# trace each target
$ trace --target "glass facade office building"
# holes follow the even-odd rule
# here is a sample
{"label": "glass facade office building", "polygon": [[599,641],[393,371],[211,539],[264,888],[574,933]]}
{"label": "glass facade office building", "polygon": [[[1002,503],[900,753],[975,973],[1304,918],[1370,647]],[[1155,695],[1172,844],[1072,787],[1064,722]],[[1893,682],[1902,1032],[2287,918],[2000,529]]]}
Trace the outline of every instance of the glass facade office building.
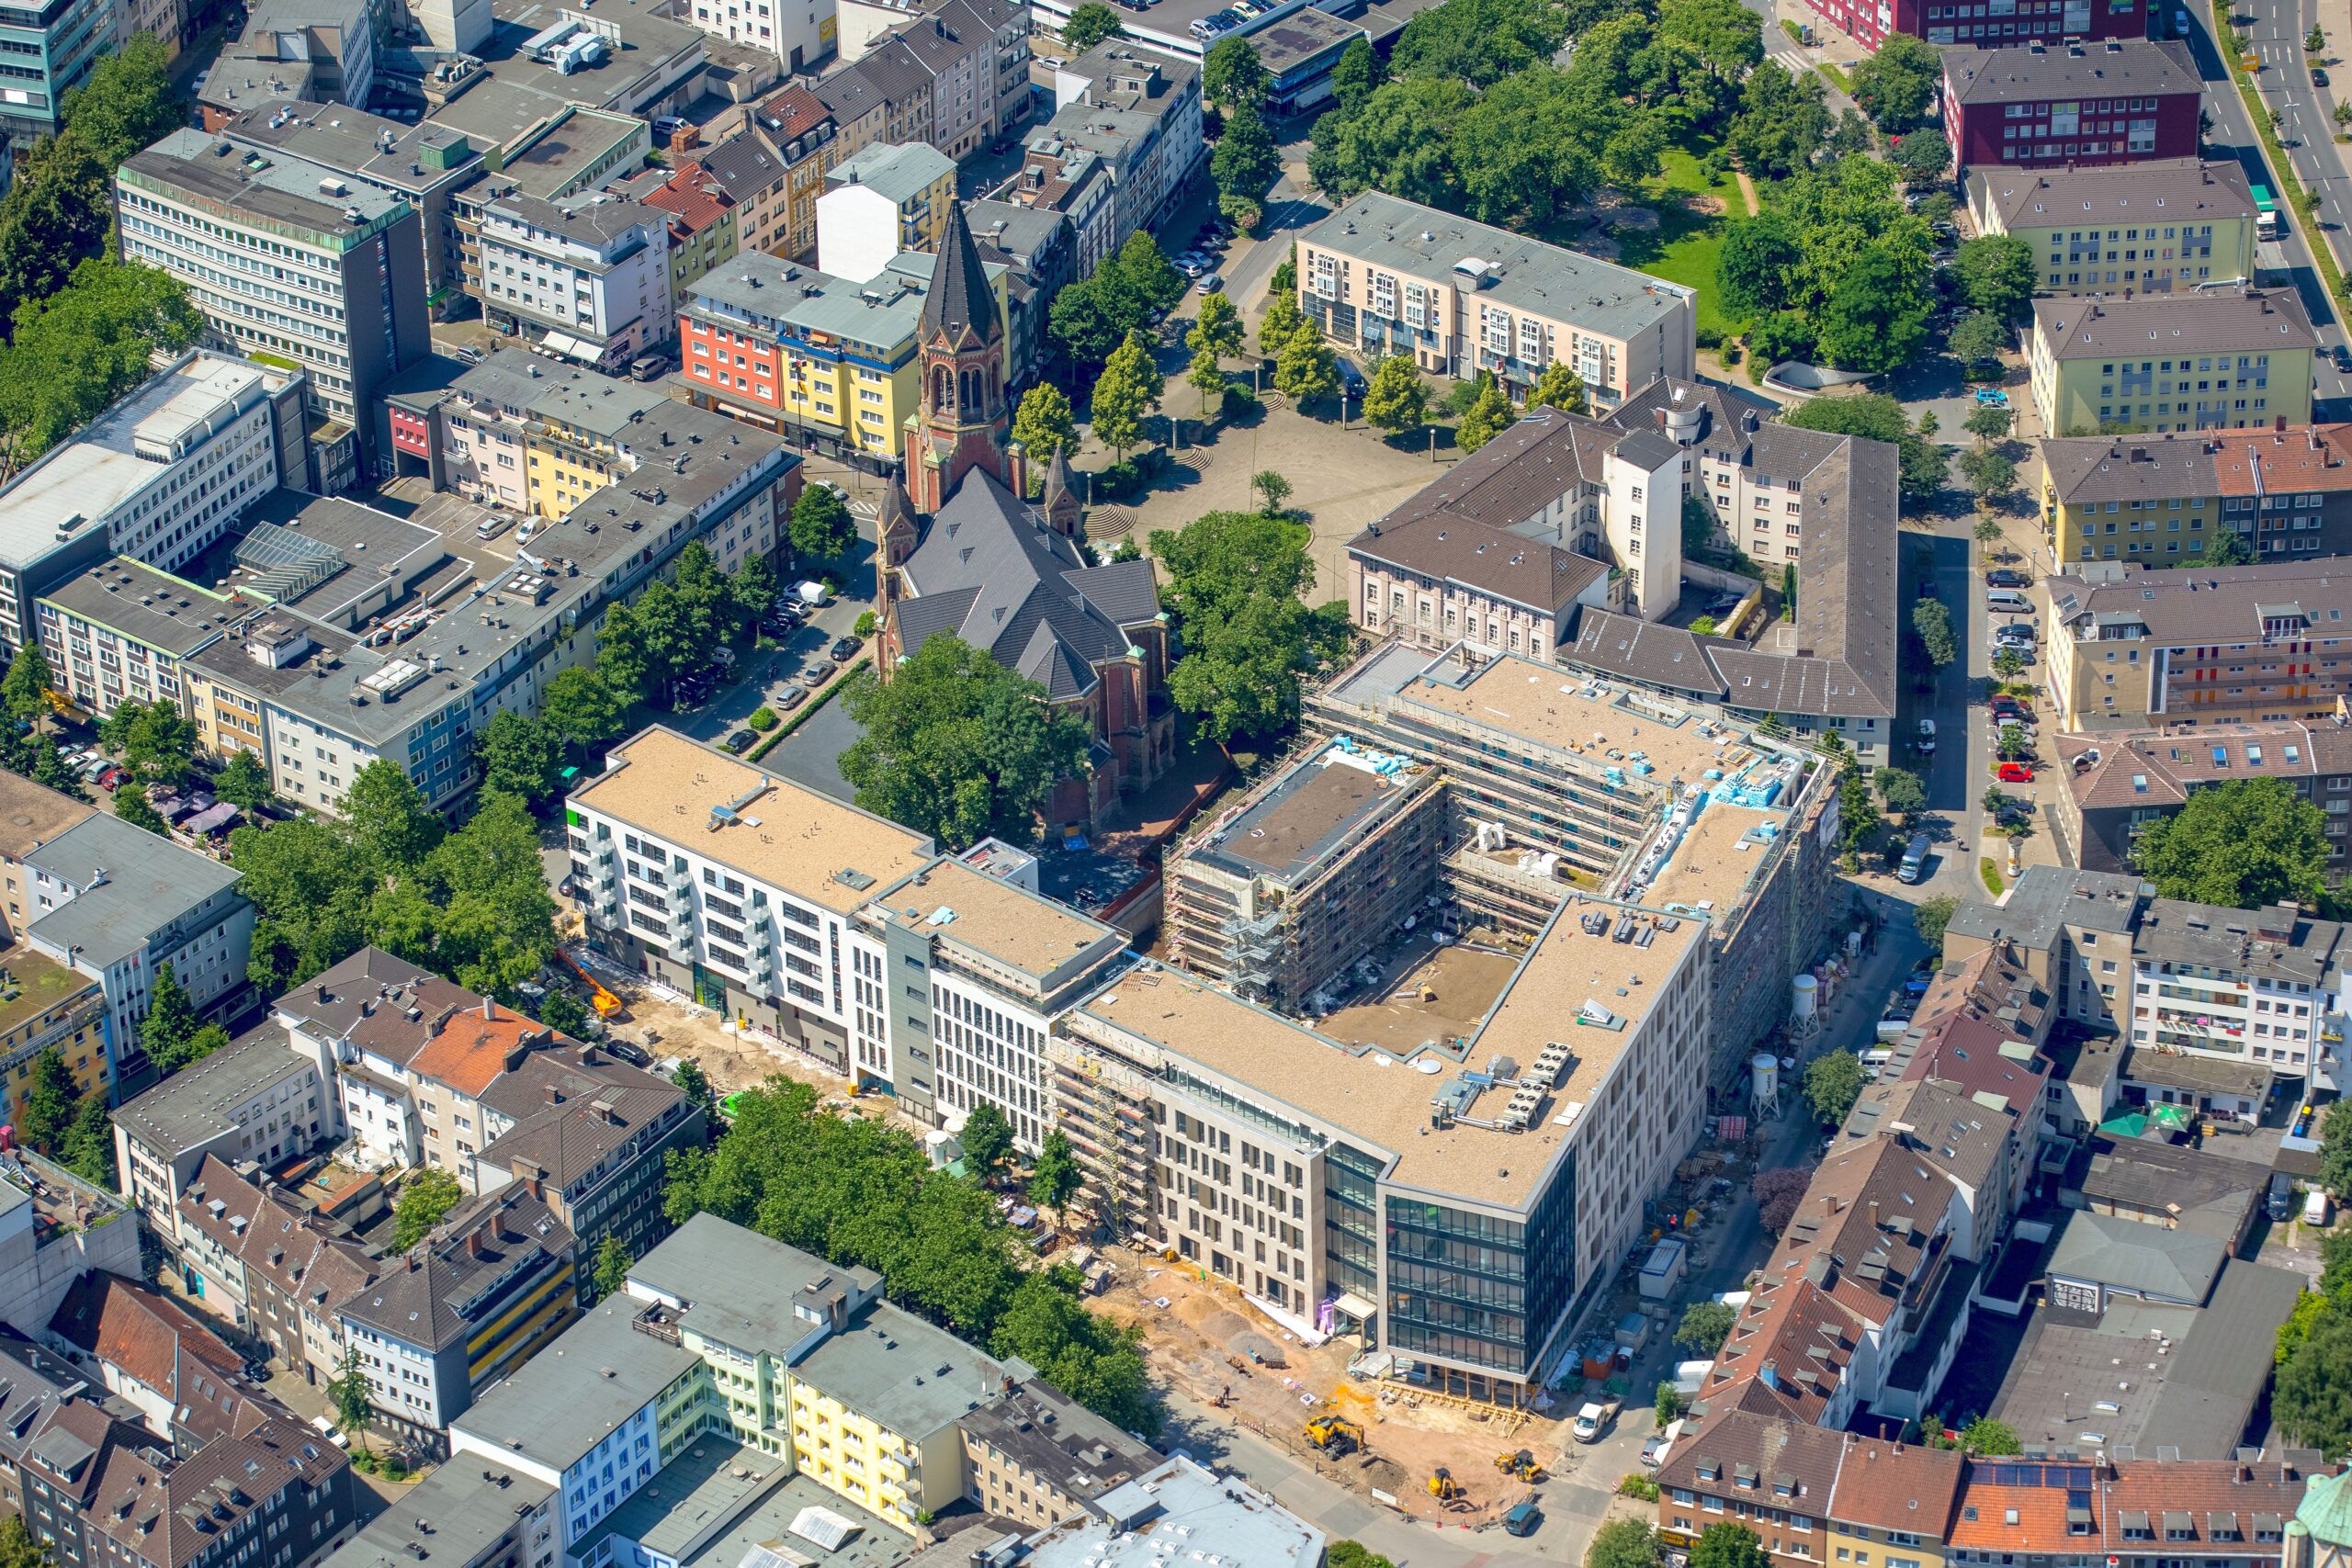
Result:
{"label": "glass facade office building", "polygon": [[1386,1198],[1388,1349],[1399,1354],[1437,1356],[1516,1378],[1532,1377],[1545,1337],[1572,1296],[1575,1284],[1575,1171],[1572,1155],[1543,1187],[1525,1222],[1392,1191]]}
{"label": "glass facade office building", "polygon": [[97,56],[115,43],[112,0],[52,0],[42,6],[0,6],[0,126],[21,150],[62,128],[62,102],[66,93],[83,84]]}

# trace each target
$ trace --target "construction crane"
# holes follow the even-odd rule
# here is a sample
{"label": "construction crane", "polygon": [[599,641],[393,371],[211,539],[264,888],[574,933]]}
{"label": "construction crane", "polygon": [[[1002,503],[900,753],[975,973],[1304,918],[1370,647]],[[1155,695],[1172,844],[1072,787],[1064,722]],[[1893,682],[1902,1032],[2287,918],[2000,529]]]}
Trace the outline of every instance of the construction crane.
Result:
{"label": "construction crane", "polygon": [[1361,1427],[1344,1417],[1334,1414],[1315,1417],[1305,1425],[1304,1436],[1310,1444],[1330,1457],[1342,1457],[1362,1449],[1363,1435]]}
{"label": "construction crane", "polygon": [[620,998],[599,982],[564,948],[559,945],[552,950],[555,959],[577,976],[587,988],[591,1004],[599,1020],[608,1023],[627,1019],[626,1007]]}

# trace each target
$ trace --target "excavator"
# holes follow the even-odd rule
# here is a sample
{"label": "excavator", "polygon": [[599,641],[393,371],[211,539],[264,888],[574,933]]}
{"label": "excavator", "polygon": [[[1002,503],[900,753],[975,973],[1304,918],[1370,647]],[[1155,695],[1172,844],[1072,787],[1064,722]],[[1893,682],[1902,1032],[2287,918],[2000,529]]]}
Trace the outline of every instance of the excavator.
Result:
{"label": "excavator", "polygon": [[1449,1506],[1466,1503],[1466,1495],[1464,1487],[1453,1478],[1444,1466],[1435,1468],[1426,1483],[1429,1495],[1442,1503]]}
{"label": "excavator", "polygon": [[1329,1457],[1340,1458],[1363,1448],[1363,1434],[1360,1427],[1344,1417],[1335,1415],[1325,1415],[1306,1422],[1304,1431],[1306,1440]]}
{"label": "excavator", "polygon": [[1495,1461],[1498,1470],[1518,1480],[1532,1484],[1540,1483],[1547,1479],[1547,1472],[1529,1450],[1522,1449],[1515,1452],[1498,1454]]}

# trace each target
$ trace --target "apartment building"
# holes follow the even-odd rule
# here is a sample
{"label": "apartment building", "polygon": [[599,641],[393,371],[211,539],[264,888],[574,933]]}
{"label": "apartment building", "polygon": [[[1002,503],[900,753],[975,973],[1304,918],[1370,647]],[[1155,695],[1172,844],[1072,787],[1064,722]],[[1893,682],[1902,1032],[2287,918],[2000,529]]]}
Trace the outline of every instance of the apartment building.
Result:
{"label": "apartment building", "polygon": [[480,274],[469,271],[469,283],[495,329],[512,333],[596,370],[616,371],[637,355],[657,350],[669,339],[672,317],[670,227],[666,215],[639,202],[586,197],[551,200],[520,193],[489,200],[482,208],[478,232]]}
{"label": "apartment building", "polygon": [[40,641],[61,692],[95,717],[104,718],[127,701],[180,708],[185,701],[184,660],[224,637],[233,636],[269,604],[243,592],[219,593],[119,555],[57,584],[39,599],[37,609]]}
{"label": "apartment building", "polygon": [[1941,99],[1944,129],[1962,172],[2001,164],[2038,167],[2089,166],[2195,158],[2199,153],[2201,81],[2186,44],[2132,37],[2052,48],[2035,43],[2002,48],[2012,40],[1986,39],[1976,47],[1953,48],[1945,53]]}
{"label": "apartment building", "polygon": [[2135,560],[2142,566],[2173,566],[2198,556],[2223,531],[2235,534],[2253,559],[2304,554],[2333,557],[2352,548],[2352,425],[2315,424],[2296,428],[2202,433],[2195,438],[2076,437],[2041,441],[2043,535],[2062,571],[2097,560]]}
{"label": "apartment building", "polygon": [[2245,289],[2203,292],[2186,299],[2038,299],[2034,302],[2034,321],[2027,344],[2030,387],[2046,429],[2068,436],[2126,431],[2180,432],[2307,424],[2311,422],[2313,356],[2318,340],[2300,300],[2290,290]]}
{"label": "apartment building", "polygon": [[2252,911],[2165,899],[2147,900],[2132,935],[2130,1037],[2135,1050],[2165,1052],[2266,1064],[2279,1077],[2310,1078],[2319,1060],[2331,974],[2348,954],[2344,925],[2303,917],[2292,905],[2274,905]]}
{"label": "apartment building", "polygon": [[1689,290],[1642,273],[1376,191],[1357,196],[1300,236],[1297,263],[1300,310],[1337,345],[1374,358],[1408,353],[1423,370],[1466,380],[1487,370],[1518,400],[1555,359],[1568,361],[1598,410],[1611,410],[1660,377],[1691,378],[1695,350],[1694,313]]}
{"label": "apartment building", "polygon": [[2330,719],[2352,673],[2352,646],[2335,633],[2344,611],[2340,574],[2330,575],[2326,559],[2291,560],[2177,572],[2148,571],[2127,562],[2047,580],[2041,586],[2052,609],[2048,687],[2059,726],[2071,730],[2143,729],[2160,726]]}
{"label": "apartment building", "polygon": [[196,93],[206,131],[219,130],[220,119],[268,95],[278,94],[317,105],[344,105],[365,110],[374,93],[379,66],[378,29],[367,0],[260,0],[246,12],[243,33],[228,40]]}
{"label": "apartment building", "polygon": [[815,201],[819,270],[861,285],[881,274],[893,259],[905,251],[937,254],[956,192],[956,162],[928,143],[875,143],[837,163],[826,175],[826,189]]}
{"label": "apartment building", "polygon": [[[718,411],[761,429],[793,432],[823,452],[894,463],[903,460],[907,420],[920,407],[918,358],[922,322],[938,258],[933,254],[908,253],[894,257],[878,276],[862,283],[771,257],[745,254],[732,265],[701,280],[682,305],[677,325],[683,362],[676,384],[692,407]],[[1010,311],[1006,267],[983,265],[1001,310]],[[1012,376],[1012,336],[1007,334],[1005,377]]]}
{"label": "apartment building", "polygon": [[675,302],[695,281],[734,257],[741,243],[738,212],[731,197],[700,161],[688,158],[671,169],[650,168],[630,180],[615,182],[614,192],[630,195],[647,207],[670,214],[670,299]]}
{"label": "apartment building", "polygon": [[2277,777],[2326,811],[2330,878],[2339,878],[2346,869],[2346,833],[2352,830],[2352,732],[2341,716],[2332,721],[2284,721],[2216,726],[2187,734],[2153,728],[2055,736],[2052,740],[2064,789],[2057,799],[2057,829],[2068,860],[2090,871],[2129,872],[2138,836],[2151,824],[2174,815],[2196,790],[2239,778]]}
{"label": "apartment building", "polygon": [[[745,128],[702,151],[699,157],[711,177],[738,207],[739,250],[806,260],[816,243],[815,203],[824,188],[826,175],[842,154],[842,142],[831,110],[807,86],[796,85],[745,111]],[[683,290],[676,296],[683,306],[688,295]]]}
{"label": "apartment building", "polygon": [[[568,813],[575,877],[594,939],[616,960],[829,1061],[859,1081],[888,1087],[910,1113],[935,1122],[956,1121],[984,1100],[1006,1114],[1022,1148],[1036,1147],[1052,1122],[1043,1043],[1055,1018],[1115,959],[1126,943],[1113,928],[934,852],[930,840],[656,728],[615,749],[605,773],[571,796]],[[783,845],[824,844],[820,858]],[[788,841],[775,825],[795,823]]]}
{"label": "apartment building", "polygon": [[0,1115],[21,1126],[38,1057],[55,1048],[72,1076],[77,1096],[111,1094],[113,1079],[107,1010],[100,983],[58,964],[23,942],[0,949]]}
{"label": "apartment building", "polygon": [[329,1091],[330,1132],[349,1136],[342,1158],[362,1168],[394,1170],[453,1161],[428,1161],[424,1130],[417,1107],[415,1060],[468,1006],[481,1008],[481,998],[445,979],[372,946],[364,947],[303,986],[286,992],[273,1003],[273,1021],[291,1055],[307,1063]]}
{"label": "apartment building", "polygon": [[367,1381],[373,1424],[404,1445],[446,1456],[448,1427],[482,1391],[513,1373],[560,1336],[577,1313],[575,1239],[544,1202],[518,1186],[461,1203],[427,1238],[401,1258],[387,1260],[372,1282],[344,1296],[336,1309],[337,1323]]}
{"label": "apartment building", "polygon": [[[1067,1016],[1048,1044],[1064,1124],[1087,1174],[1087,1201],[1102,1222],[1229,1281],[1275,1314],[1349,1333],[1417,1361],[1443,1391],[1516,1405],[1532,1397],[1555,1355],[1640,1239],[1638,1214],[1698,1135],[1706,1093],[1709,949],[1702,922],[1578,897],[1544,925],[1485,1021],[1469,1038],[1396,1052],[1342,1043],[1156,962],[1137,964]],[[1485,1283],[1468,1291],[1453,1261],[1464,1246],[1483,1247]]]}
{"label": "apartment building", "polygon": [[695,0],[691,7],[681,6],[676,15],[712,37],[775,56],[783,70],[797,76],[837,51],[838,18],[812,0]]}
{"label": "apartment building", "polygon": [[[0,51],[7,53],[18,74],[12,76],[17,85],[0,91],[0,129],[17,147],[27,148],[63,129],[62,101],[66,94],[83,85],[98,57],[118,45],[124,35],[115,0],[64,0],[38,7],[15,10],[0,21]],[[175,42],[179,29],[175,25],[166,36]]]}
{"label": "apartment building", "polygon": [[[309,488],[311,478],[303,405],[307,376],[235,355],[199,350],[184,355],[83,429],[0,485],[0,639],[12,651],[40,637],[39,599],[74,576],[116,556],[167,572],[187,565],[220,540],[246,511],[281,487]],[[51,648],[52,667],[73,673]]]}
{"label": "apartment building", "polygon": [[426,1560],[438,1568],[527,1568],[546,1556],[553,1488],[505,1466],[462,1467],[444,1464],[402,1494],[403,1509],[380,1512],[322,1563],[334,1568],[402,1568],[419,1561],[408,1545],[416,1517],[430,1519],[434,1529]]}
{"label": "apartment building", "polygon": [[124,258],[161,267],[185,284],[212,334],[244,352],[262,351],[300,366],[310,412],[357,434],[362,464],[372,472],[374,457],[368,414],[383,382],[430,353],[421,219],[409,199],[350,181],[332,169],[289,154],[248,150],[242,157],[217,155],[225,142],[183,129],[133,155],[116,173],[116,200]]}
{"label": "apartment building", "polygon": [[140,1210],[159,1236],[175,1235],[177,1205],[208,1157],[217,1156],[233,1167],[251,1161],[271,1166],[336,1140],[334,1111],[314,1065],[288,1052],[279,1031],[265,1026],[243,1035],[119,1106],[113,1113],[118,1179],[122,1195]]}
{"label": "apartment building", "polygon": [[966,203],[965,218],[983,265],[1000,264],[1008,267],[1006,301],[1011,313],[1005,333],[1012,365],[1012,387],[1024,387],[1044,373],[1051,352],[1050,309],[1062,288],[1077,279],[1077,235],[1061,213],[1026,209],[1001,199]]}
{"label": "apartment building", "polygon": [[338,1314],[343,1302],[375,1280],[379,1263],[366,1248],[331,1230],[329,1224],[307,1201],[267,1179],[252,1162],[232,1163],[208,1152],[174,1208],[175,1229],[160,1237],[176,1266],[187,1298],[267,1344],[281,1361],[314,1387],[341,1375],[346,1340]]}
{"label": "apartment building", "polygon": [[2197,288],[2242,283],[2256,276],[2256,210],[2245,171],[2235,162],[2184,158],[2095,168],[2060,167],[2030,171],[1979,166],[1967,179],[1968,203],[1981,234],[2022,239],[2033,248],[2041,290],[2059,297],[2131,289],[2143,294],[2185,293]]}
{"label": "apartment building", "polygon": [[842,141],[840,156],[847,156],[876,142],[906,143],[933,141],[933,90],[932,74],[906,40],[892,33],[857,61],[820,79],[809,86],[837,124]]}
{"label": "apartment building", "polygon": [[[144,1276],[138,1224],[121,1222],[126,1207],[116,1198],[30,1151],[20,1147],[11,1151],[9,1166],[0,1168],[0,1347],[17,1335],[43,1335],[62,1301],[81,1280],[100,1274],[136,1279]],[[18,1479],[0,1462],[0,1503],[7,1503]],[[7,1427],[0,1427],[0,1461],[6,1461]],[[13,1422],[24,1416],[23,1404],[7,1405]]]}
{"label": "apartment building", "polygon": [[1207,152],[1202,130],[1200,67],[1114,39],[1055,69],[1056,112],[1048,123],[1028,134],[1020,176],[1002,199],[1069,216],[1081,235],[1079,276],[1086,276],[1137,231],[1153,228],[1174,213],[1205,169]]}
{"label": "apartment building", "polygon": [[2025,970],[2048,995],[2059,1019],[2089,1033],[2120,1035],[2125,1022],[2121,1006],[2131,996],[2130,949],[2142,902],[2139,877],[2056,867],[2032,867],[2021,876],[2002,906],[1963,903],[1948,930],[1945,955],[1948,964],[1969,960],[1991,944],[2006,943]]}
{"label": "apartment building", "polygon": [[[1785,1017],[1789,965],[1808,962],[1828,937],[1823,913],[1833,907],[1830,858],[1817,833],[1828,792],[1804,772],[1801,753],[1708,707],[1660,701],[1650,694],[1586,676],[1564,686],[1557,674],[1516,658],[1468,662],[1389,645],[1340,673],[1307,699],[1306,721],[1340,747],[1372,748],[1425,770],[1385,774],[1410,792],[1425,774],[1440,777],[1448,802],[1426,845],[1436,869],[1417,871],[1412,885],[1450,903],[1436,913],[1447,924],[1532,933],[1575,883],[1676,916],[1707,920],[1714,1050],[1707,1079],[1719,1096],[1744,1096],[1748,1053]],[[1190,887],[1193,850],[1223,832],[1223,852],[1237,842],[1227,814],[1201,827],[1169,863],[1167,929],[1189,966],[1232,940],[1221,889],[1196,902]],[[1276,913],[1266,934],[1297,931],[1315,919],[1332,922],[1322,935],[1352,956],[1391,934],[1375,924],[1354,928],[1324,900],[1293,901]]]}
{"label": "apartment building", "polygon": [[148,1065],[135,1044],[138,1026],[148,1014],[153,976],[166,963],[199,1013],[228,1012],[249,987],[246,972],[255,913],[237,886],[243,874],[206,854],[172,844],[102,813],[79,823],[27,854],[28,888],[33,917],[24,934],[33,949],[102,987],[116,1083],[139,1082]]}

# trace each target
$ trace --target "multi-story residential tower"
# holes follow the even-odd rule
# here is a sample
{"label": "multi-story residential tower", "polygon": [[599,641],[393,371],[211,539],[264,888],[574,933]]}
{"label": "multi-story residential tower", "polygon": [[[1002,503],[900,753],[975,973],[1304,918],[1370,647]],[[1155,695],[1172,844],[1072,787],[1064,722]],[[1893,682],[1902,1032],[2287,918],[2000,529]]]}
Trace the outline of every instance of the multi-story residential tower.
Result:
{"label": "multi-story residential tower", "polygon": [[1968,197],[1981,233],[2022,239],[2033,248],[2041,291],[2057,296],[2104,292],[2175,293],[2251,279],[2256,271],[2256,212],[2245,171],[2234,162],[2184,159],[2093,168],[2059,167],[2030,171],[1982,165],[1968,177]]}

